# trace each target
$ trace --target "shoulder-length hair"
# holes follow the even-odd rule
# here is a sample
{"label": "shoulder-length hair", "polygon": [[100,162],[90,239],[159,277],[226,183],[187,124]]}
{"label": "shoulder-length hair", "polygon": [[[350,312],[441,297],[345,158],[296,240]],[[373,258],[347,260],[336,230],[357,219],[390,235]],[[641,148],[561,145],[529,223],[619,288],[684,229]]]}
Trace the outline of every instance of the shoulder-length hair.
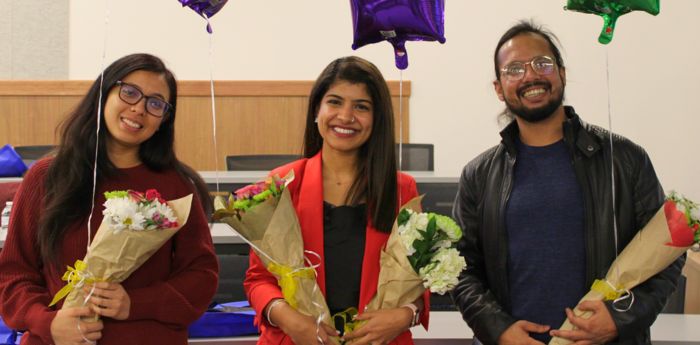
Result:
{"label": "shoulder-length hair", "polygon": [[373,104],[373,122],[372,131],[369,138],[359,150],[359,155],[356,178],[349,190],[346,201],[350,204],[356,204],[365,198],[372,224],[376,229],[387,233],[391,231],[398,205],[397,194],[397,175],[395,151],[394,120],[390,93],[386,82],[378,68],[370,62],[358,57],[350,56],[337,59],[329,64],[318,77],[309,96],[304,143],[304,156],[310,158],[321,150],[323,141],[315,121],[322,99],[330,87],[338,81],[345,81],[354,84],[364,84]]}
{"label": "shoulder-length hair", "polygon": [[[99,77],[95,80],[84,98],[60,126],[60,142],[55,155],[48,169],[45,181],[45,210],[39,222],[37,238],[43,262],[56,262],[65,233],[71,224],[88,216],[90,211],[92,194],[93,166],[95,159],[95,146],[98,140],[96,115],[101,94],[101,108],[104,109],[107,97],[118,81],[135,71],[147,71],[162,75],[168,85],[170,96],[168,100],[172,107],[163,119],[159,129],[147,140],[140,145],[139,154],[140,161],[150,169],[157,171],[173,169],[193,184],[205,211],[209,214],[212,207],[206,185],[195,171],[178,160],[174,151],[174,123],[176,116],[177,84],[174,76],[159,58],[148,54],[133,54],[121,58],[114,62],[104,70],[103,78]],[[97,160],[97,183],[117,174],[117,169],[108,157],[106,145],[108,133],[102,112]]]}

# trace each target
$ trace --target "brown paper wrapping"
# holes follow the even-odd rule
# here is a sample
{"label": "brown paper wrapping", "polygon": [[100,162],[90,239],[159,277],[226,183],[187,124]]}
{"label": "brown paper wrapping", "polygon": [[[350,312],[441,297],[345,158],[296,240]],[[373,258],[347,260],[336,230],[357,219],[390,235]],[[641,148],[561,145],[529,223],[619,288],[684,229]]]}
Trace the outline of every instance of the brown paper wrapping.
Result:
{"label": "brown paper wrapping", "polygon": [[[249,209],[239,218],[235,216],[223,217],[221,221],[227,223],[249,243],[267,268],[273,260],[282,265],[294,268],[306,268],[305,261],[304,245],[300,225],[289,192],[285,187],[279,199],[271,198]],[[297,302],[296,310],[303,314],[317,318],[322,315],[322,320],[329,325],[333,325],[330,318],[330,313],[322,293],[315,278],[295,278],[297,288],[294,297]],[[284,179],[289,183],[295,177],[291,171]],[[318,259],[310,255],[306,255],[312,263],[318,263]]]}
{"label": "brown paper wrapping", "polygon": [[[422,278],[415,272],[408,259],[406,250],[401,240],[398,230],[398,223],[395,221],[390,235],[385,248],[380,255],[380,270],[378,280],[377,293],[366,306],[366,310],[370,311],[400,307],[406,304],[411,303],[418,299],[425,291]],[[405,204],[402,208],[407,208],[417,212],[421,212],[421,196],[414,198]]]}
{"label": "brown paper wrapping", "polygon": [[[187,222],[191,208],[192,194],[182,198],[167,202],[177,217],[179,226],[175,228],[156,230],[143,230],[139,231],[125,230],[116,233],[103,221],[96,233],[83,260],[87,265],[87,273],[98,280],[112,282],[122,282],[148,259]],[[82,289],[76,287],[67,295],[62,308],[80,307],[84,305],[85,294]]]}
{"label": "brown paper wrapping", "polygon": [[[663,205],[647,224],[630,242],[611,265],[605,279],[614,286],[619,287],[624,290],[629,290],[640,284],[661,271],[667,267],[688,249],[666,245],[671,240]],[[591,290],[583,297],[579,303],[587,300],[596,301],[604,300],[604,296],[599,292]],[[553,345],[562,345],[568,344],[572,342],[562,338],[554,337],[548,344]],[[573,308],[575,315],[588,319],[592,314],[588,312],[583,312],[577,308]],[[575,327],[567,319],[559,329],[563,330],[574,330]]]}

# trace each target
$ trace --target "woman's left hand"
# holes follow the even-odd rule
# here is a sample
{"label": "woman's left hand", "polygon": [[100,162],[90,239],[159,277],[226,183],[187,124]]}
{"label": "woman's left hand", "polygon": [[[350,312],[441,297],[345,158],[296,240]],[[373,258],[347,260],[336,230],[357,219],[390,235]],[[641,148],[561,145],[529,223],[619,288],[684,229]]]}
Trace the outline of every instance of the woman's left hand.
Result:
{"label": "woman's left hand", "polygon": [[349,333],[344,335],[342,339],[353,345],[380,345],[387,344],[409,328],[412,322],[413,312],[408,308],[403,307],[397,308],[366,312],[356,317],[355,321],[366,321],[362,326]]}
{"label": "woman's left hand", "polygon": [[[111,318],[117,320],[124,320],[128,318],[130,311],[130,300],[129,296],[121,284],[117,283],[98,282],[94,284],[94,290],[88,302],[88,306],[96,313],[101,316]],[[86,297],[93,288],[90,286],[85,286],[84,290]]]}

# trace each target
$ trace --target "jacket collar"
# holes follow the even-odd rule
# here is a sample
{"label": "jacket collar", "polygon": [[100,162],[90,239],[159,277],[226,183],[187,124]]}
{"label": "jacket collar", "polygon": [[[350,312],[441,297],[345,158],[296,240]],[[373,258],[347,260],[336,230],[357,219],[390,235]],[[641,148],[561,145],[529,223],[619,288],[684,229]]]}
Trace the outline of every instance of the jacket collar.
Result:
{"label": "jacket collar", "polygon": [[[564,139],[571,151],[578,150],[588,158],[600,150],[601,147],[593,134],[588,131],[588,125],[580,119],[573,107],[569,106],[564,107],[566,118],[563,124]],[[516,143],[519,135],[519,129],[516,121],[512,120],[500,133],[502,139],[501,143],[511,155],[515,156],[517,153],[517,147]]]}

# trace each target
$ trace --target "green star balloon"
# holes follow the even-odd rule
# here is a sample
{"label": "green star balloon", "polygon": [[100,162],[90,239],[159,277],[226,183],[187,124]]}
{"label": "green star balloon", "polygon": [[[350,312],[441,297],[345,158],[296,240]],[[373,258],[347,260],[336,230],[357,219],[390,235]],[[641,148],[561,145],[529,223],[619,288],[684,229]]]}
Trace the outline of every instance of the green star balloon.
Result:
{"label": "green star balloon", "polygon": [[579,12],[595,14],[604,18],[604,26],[599,37],[598,41],[603,44],[608,44],[612,39],[616,22],[619,17],[632,11],[644,11],[654,15],[659,14],[659,0],[568,0],[565,9]]}

